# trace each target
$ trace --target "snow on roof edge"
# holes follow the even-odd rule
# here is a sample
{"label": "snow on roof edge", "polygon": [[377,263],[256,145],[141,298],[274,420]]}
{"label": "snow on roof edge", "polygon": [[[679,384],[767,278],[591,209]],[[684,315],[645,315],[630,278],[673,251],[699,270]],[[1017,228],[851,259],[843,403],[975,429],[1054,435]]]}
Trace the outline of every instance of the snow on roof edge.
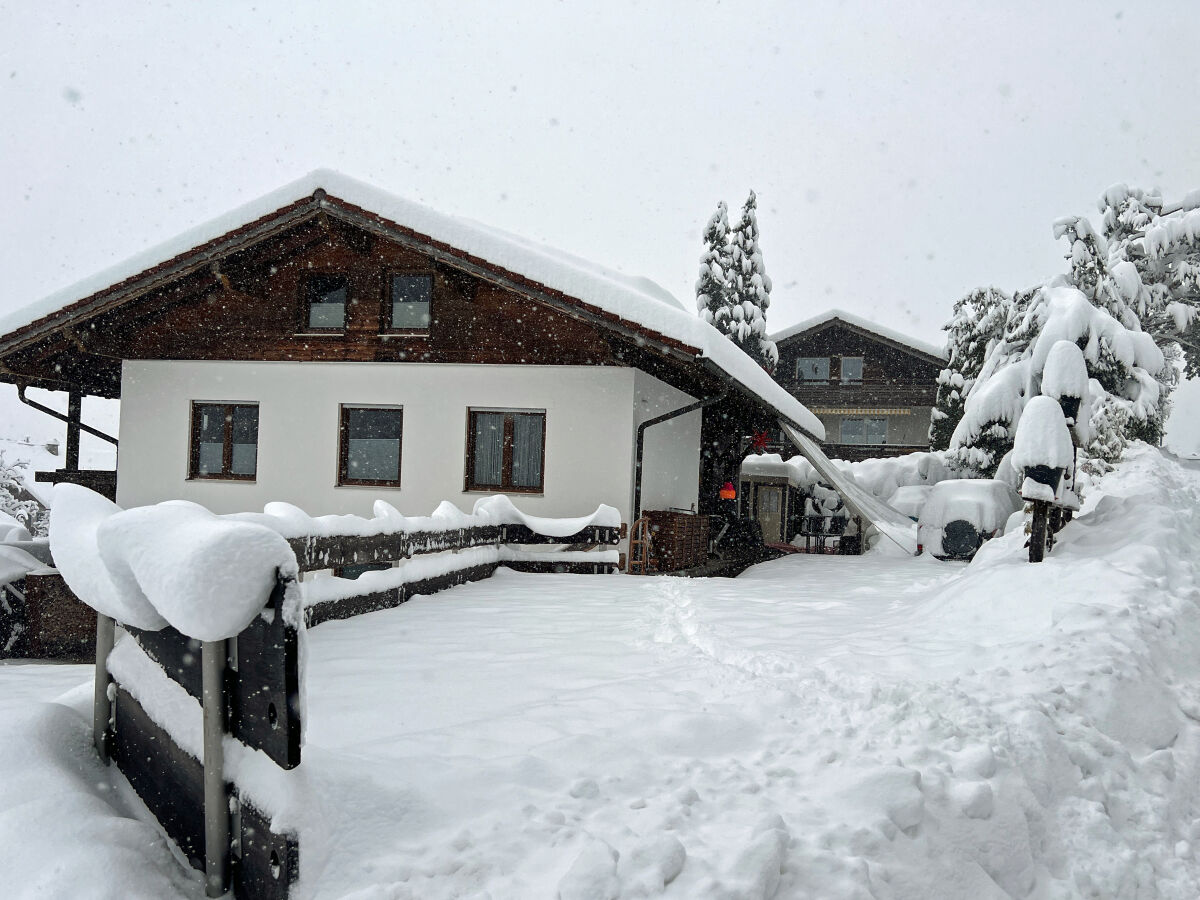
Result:
{"label": "snow on roof edge", "polygon": [[778,343],[791,337],[836,319],[910,347],[943,360],[948,358],[944,348],[920,340],[857,315],[835,308],[770,335],[770,340]]}
{"label": "snow on roof edge", "polygon": [[465,218],[448,215],[398,197],[330,169],[316,169],[307,175],[31,304],[0,317],[0,337],[56,314],[72,305],[308,197],[321,188],[331,198],[352,204],[391,222],[476,257],[696,350],[773,410],[822,441],[825,432],[819,420],[728,339],[691,312],[669,292],[648,278],[624,275],[591,262]]}

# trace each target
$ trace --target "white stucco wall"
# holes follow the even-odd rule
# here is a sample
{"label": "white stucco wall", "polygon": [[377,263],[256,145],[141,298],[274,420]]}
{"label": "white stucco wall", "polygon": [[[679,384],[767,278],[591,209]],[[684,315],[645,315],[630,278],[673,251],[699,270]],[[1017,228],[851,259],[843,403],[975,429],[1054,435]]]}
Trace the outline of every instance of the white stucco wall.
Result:
{"label": "white stucco wall", "polygon": [[[630,513],[633,436],[631,425],[635,382],[658,383],[634,369],[613,367],[509,366],[319,362],[126,361],[123,368],[117,502],[127,507],[176,498],[191,499],[217,512],[258,511],[270,500],[287,500],[313,514],[350,513],[370,516],[373,500],[379,496],[410,516],[428,514],[445,498],[468,511],[480,494],[463,492],[468,407],[530,408],[546,410],[545,494],[513,496],[519,508],[538,515],[575,516],[590,513],[601,502],[617,507],[626,522]],[[257,473],[255,482],[188,481],[189,418],[191,401],[258,402],[260,416]],[[401,488],[337,487],[338,412],[340,404],[398,404],[404,407]],[[679,498],[672,506],[694,501],[696,464],[689,459],[691,498],[669,469],[655,469],[656,496]],[[670,398],[647,388],[647,410]],[[698,418],[688,454],[698,454]]]}
{"label": "white stucco wall", "polygon": [[[697,503],[701,420],[702,412],[698,410],[646,428],[643,464],[643,490],[641,509],[646,510],[675,508],[688,509]],[[685,406],[697,399],[640,370],[634,370],[634,440],[636,446],[636,427],[647,420]]]}

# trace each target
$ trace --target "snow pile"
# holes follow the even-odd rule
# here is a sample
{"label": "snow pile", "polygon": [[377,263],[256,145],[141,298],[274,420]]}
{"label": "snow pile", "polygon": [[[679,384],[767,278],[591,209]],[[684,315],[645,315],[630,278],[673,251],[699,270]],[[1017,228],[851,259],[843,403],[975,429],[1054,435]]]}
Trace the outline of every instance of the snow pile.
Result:
{"label": "snow pile", "polygon": [[988,534],[1002,530],[1011,515],[1020,508],[1020,500],[1009,486],[996,480],[984,479],[966,479],[940,483],[932,488],[920,515],[921,535],[926,546],[934,546],[934,540],[925,540],[927,533],[941,529],[952,521],[968,521],[979,533]]}
{"label": "snow pile", "polygon": [[1088,397],[1089,378],[1083,354],[1077,344],[1071,341],[1062,340],[1055,343],[1047,354],[1042,376],[1041,393],[1056,400],[1063,398],[1077,398],[1083,400]]}
{"label": "snow pile", "polygon": [[[1020,531],[989,541],[968,566],[873,552],[861,557],[792,556],[751,568],[740,579],[595,578],[508,573],[391,610],[323,626],[309,636],[308,743],[303,767],[282,775],[251,754],[228,756],[227,765],[280,826],[297,828],[302,848],[294,897],[497,898],[660,897],[669,900],[748,898],[1144,898],[1193,900],[1200,895],[1200,681],[1200,559],[1192,552],[1200,537],[1200,469],[1136,444],[1117,470],[1099,481],[1083,514],[1066,527],[1045,563],[1029,566]],[[89,752],[90,685],[61,706],[42,704],[48,683],[65,686],[61,667],[0,666],[0,865],[10,892],[75,897],[81,884],[113,896],[195,897],[197,889],[160,838],[113,797],[123,781]]]}
{"label": "snow pile", "polygon": [[43,563],[21,548],[6,544],[0,542],[0,587],[23,578],[31,572],[44,568]]}
{"label": "snow pile", "polygon": [[0,336],[13,332],[160,264],[192,251],[241,227],[309,197],[319,190],[328,193],[327,205],[331,214],[347,204],[352,210],[369,212],[385,224],[391,223],[531,281],[670,340],[684,344],[701,357],[707,358],[750,393],[821,441],[825,432],[819,420],[776,382],[760,366],[708,323],[690,313],[667,291],[645,277],[628,276],[469,219],[447,215],[392,195],[334,171],[322,169],[144,252],[112,268],[0,318]]}
{"label": "snow pile", "polygon": [[126,511],[97,494],[79,486],[64,484],[55,489],[51,515],[51,552],[66,583],[79,598],[104,614],[139,628],[158,630],[166,624],[197,640],[216,640],[238,634],[262,610],[276,584],[277,571],[294,576],[296,560],[286,541],[274,531],[232,516],[217,516],[197,504],[176,500]]}
{"label": "snow pile", "polygon": [[900,487],[887,499],[888,505],[915,520],[919,519],[921,511],[927,502],[933,487],[932,485],[913,485]]}
{"label": "snow pile", "polygon": [[1024,409],[1016,434],[1011,462],[1019,471],[1027,467],[1044,466],[1066,470],[1068,475],[1073,463],[1074,452],[1070,434],[1059,403],[1049,396],[1039,396],[1031,399]]}
{"label": "snow pile", "polygon": [[470,527],[493,525],[524,525],[537,534],[552,537],[566,537],[589,527],[619,527],[621,523],[620,511],[603,503],[590,515],[579,517],[549,518],[528,515],[517,508],[507,495],[500,494],[477,499],[471,513],[466,513],[449,501],[442,501],[430,516],[407,517],[386,501],[376,500],[373,505],[373,517],[369,519],[351,514],[312,516],[290,503],[272,502],[265,505],[263,513],[236,513],[224,518],[265,526],[285,538],[344,536],[367,536],[429,532],[448,532]]}
{"label": "snow pile", "polygon": [[0,510],[0,543],[8,543],[32,540],[32,536],[26,527],[12,515]]}
{"label": "snow pile", "polygon": [[[917,452],[900,456],[857,461],[831,460],[833,466],[875,497],[885,501],[901,487],[930,485],[959,476],[947,466],[943,452]],[[780,454],[758,454],[746,457],[741,466],[741,476],[761,476],[786,478],[791,486],[807,490],[821,482],[821,477],[808,459],[798,454],[785,461]]]}

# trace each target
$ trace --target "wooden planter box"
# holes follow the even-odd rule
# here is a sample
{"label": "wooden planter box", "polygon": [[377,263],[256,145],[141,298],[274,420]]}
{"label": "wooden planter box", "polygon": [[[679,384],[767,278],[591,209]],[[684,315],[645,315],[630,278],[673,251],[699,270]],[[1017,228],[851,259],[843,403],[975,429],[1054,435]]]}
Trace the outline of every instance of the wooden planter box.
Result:
{"label": "wooden planter box", "polygon": [[667,510],[663,511],[647,511],[643,513],[650,521],[652,557],[657,561],[657,572],[676,571],[706,564],[708,560],[708,547],[710,531],[710,516]]}

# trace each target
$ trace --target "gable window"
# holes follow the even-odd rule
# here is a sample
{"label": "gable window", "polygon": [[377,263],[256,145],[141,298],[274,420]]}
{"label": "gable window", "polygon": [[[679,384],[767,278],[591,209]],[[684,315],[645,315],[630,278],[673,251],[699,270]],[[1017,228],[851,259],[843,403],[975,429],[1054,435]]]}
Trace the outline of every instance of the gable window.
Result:
{"label": "gable window", "polygon": [[840,362],[841,374],[841,382],[844,384],[861,384],[863,376],[863,357],[842,357]]}
{"label": "gable window", "polygon": [[195,479],[254,480],[256,476],[259,412],[257,404],[241,404],[192,402],[192,412],[189,477]]}
{"label": "gable window", "polygon": [[861,418],[842,418],[840,426],[840,443],[845,444],[856,444],[879,445],[886,444],[887,432],[887,419],[883,417],[877,417]]}
{"label": "gable window", "polygon": [[466,491],[487,491],[541,493],[544,488],[545,430],[545,412],[537,410],[499,410],[469,409],[468,414],[468,442],[466,468]]}
{"label": "gable window", "polygon": [[392,274],[389,279],[389,299],[390,307],[388,329],[395,331],[428,331],[430,326],[433,280],[431,275]]}
{"label": "gable window", "polygon": [[797,378],[804,382],[821,382],[828,381],[830,368],[828,356],[820,358],[800,358],[797,362]]}
{"label": "gable window", "polygon": [[400,486],[403,421],[403,409],[398,407],[362,406],[341,405],[340,409],[338,485]]}
{"label": "gable window", "polygon": [[307,327],[312,330],[344,330],[346,311],[349,298],[348,279],[343,275],[313,274],[305,280],[306,320]]}

